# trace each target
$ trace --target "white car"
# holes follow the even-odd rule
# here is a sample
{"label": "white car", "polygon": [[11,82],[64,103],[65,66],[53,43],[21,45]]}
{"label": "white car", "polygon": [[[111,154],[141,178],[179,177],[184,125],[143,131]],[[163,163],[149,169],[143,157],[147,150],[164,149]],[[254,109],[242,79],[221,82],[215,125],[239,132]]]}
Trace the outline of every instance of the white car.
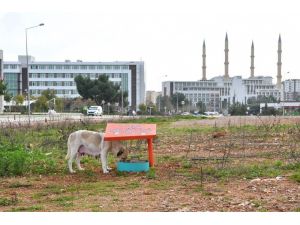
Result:
{"label": "white car", "polygon": [[184,112],[182,113],[180,114],[184,116],[190,115],[190,113],[188,112]]}
{"label": "white car", "polygon": [[87,111],[87,115],[90,116],[90,115],[95,116],[102,116],[103,113],[102,108],[101,106],[90,106]]}

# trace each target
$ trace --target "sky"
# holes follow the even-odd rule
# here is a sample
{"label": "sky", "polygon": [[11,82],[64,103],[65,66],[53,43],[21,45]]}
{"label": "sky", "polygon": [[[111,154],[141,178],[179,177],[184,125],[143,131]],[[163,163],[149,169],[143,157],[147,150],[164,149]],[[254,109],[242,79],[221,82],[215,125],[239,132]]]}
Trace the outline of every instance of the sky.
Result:
{"label": "sky", "polygon": [[224,43],[227,31],[229,41],[229,76],[239,75],[245,78],[250,77],[250,58],[251,42],[254,41],[255,53],[255,75],[272,76],[275,84],[277,72],[277,49],[279,33],[282,40],[282,79],[295,79],[300,77],[300,69],[298,56],[300,52],[299,7],[296,0],[274,1],[260,0],[206,0],[186,0],[182,1],[156,0],[89,0],[81,1],[45,0],[41,1],[31,0],[22,1],[10,0],[1,3],[0,12],[0,47],[4,52],[4,61],[17,61],[18,55],[25,55],[25,29],[44,22],[45,26],[32,29],[28,31],[28,48],[29,54],[34,56],[37,61],[49,61],[80,60],[93,62],[118,61],[134,61],[143,60],[145,64],[146,90],[161,90],[161,82],[169,80],[194,81],[202,78],[202,46],[204,39],[206,43],[206,49],[207,79],[224,74]]}

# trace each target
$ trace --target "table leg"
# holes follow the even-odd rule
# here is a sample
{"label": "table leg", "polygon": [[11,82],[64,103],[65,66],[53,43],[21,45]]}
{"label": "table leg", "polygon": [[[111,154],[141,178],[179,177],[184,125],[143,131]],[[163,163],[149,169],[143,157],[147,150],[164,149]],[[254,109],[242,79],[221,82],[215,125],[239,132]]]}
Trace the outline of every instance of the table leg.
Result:
{"label": "table leg", "polygon": [[154,162],[153,149],[152,138],[148,138],[150,139],[147,139],[148,143],[148,153],[149,163],[150,167],[154,167]]}

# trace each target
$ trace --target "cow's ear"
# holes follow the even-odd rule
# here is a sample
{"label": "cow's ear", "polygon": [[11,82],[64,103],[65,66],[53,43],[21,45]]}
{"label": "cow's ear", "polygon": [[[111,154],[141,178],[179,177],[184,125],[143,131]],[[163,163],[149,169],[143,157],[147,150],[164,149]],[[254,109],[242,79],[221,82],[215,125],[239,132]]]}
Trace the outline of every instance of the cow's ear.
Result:
{"label": "cow's ear", "polygon": [[117,157],[122,155],[124,152],[124,150],[120,150],[117,154]]}

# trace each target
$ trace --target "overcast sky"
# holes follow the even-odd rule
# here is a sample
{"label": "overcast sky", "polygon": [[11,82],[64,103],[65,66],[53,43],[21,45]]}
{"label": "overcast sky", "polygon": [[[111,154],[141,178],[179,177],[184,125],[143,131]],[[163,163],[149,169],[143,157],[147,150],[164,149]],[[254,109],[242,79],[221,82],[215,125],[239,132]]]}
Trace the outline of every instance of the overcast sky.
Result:
{"label": "overcast sky", "polygon": [[277,48],[279,33],[282,39],[282,71],[283,79],[300,78],[299,56],[300,50],[300,18],[299,7],[296,0],[275,1],[257,0],[218,0],[196,1],[188,0],[180,1],[148,0],[112,0],[106,1],[98,0],[70,1],[54,0],[34,1],[30,0],[22,1],[9,0],[1,3],[0,12],[0,47],[4,52],[4,61],[16,61],[18,55],[25,54],[25,28],[44,22],[45,26],[30,30],[28,34],[28,42],[29,54],[34,56],[37,61],[64,61],[64,59],[90,61],[124,61],[141,60],[145,61],[146,85],[147,90],[160,90],[162,80],[199,80],[202,76],[202,44],[205,39],[207,58],[207,79],[220,75],[224,75],[224,44],[226,31],[229,39],[229,76],[241,75],[245,78],[250,76],[250,53],[252,39],[255,47],[255,75],[267,75],[276,78]]}

